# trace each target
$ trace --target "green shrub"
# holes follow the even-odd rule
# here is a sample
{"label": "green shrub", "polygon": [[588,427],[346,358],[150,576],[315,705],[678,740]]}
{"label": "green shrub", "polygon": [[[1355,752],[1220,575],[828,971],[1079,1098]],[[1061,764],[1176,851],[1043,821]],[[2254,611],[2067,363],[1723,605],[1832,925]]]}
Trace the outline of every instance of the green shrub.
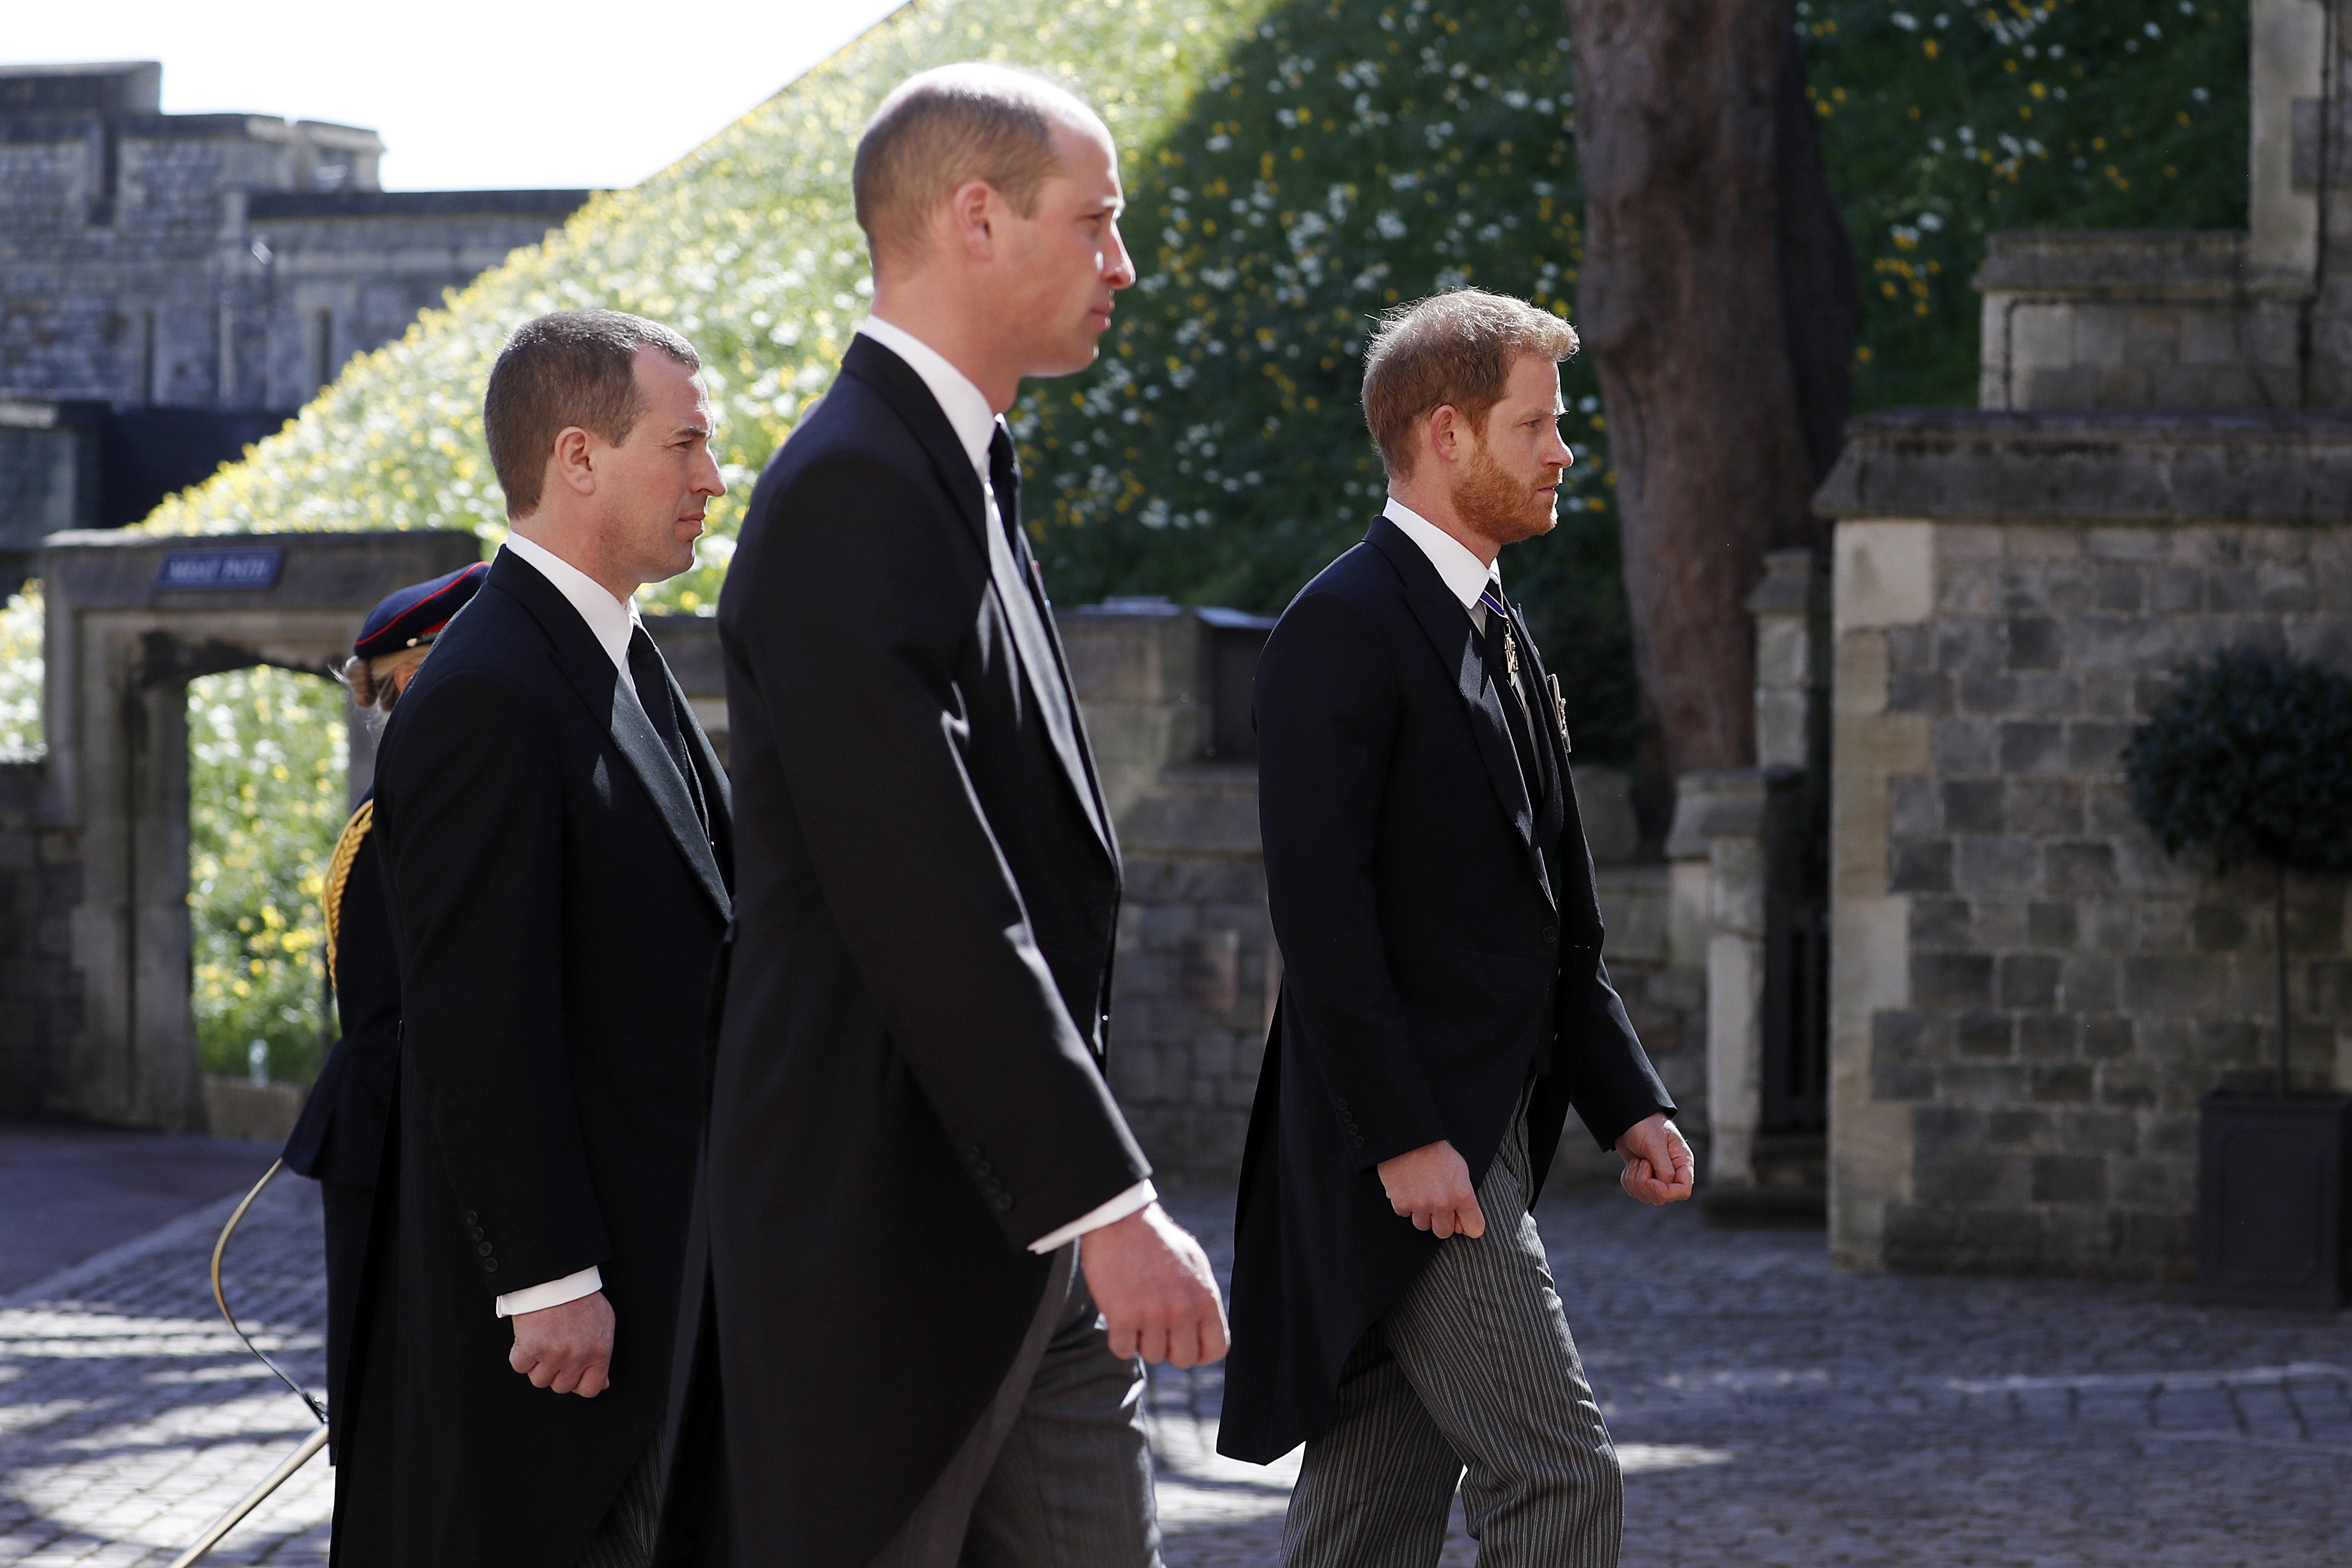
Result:
{"label": "green shrub", "polygon": [[2189,666],[2145,724],[2137,728],[2123,758],[2136,813],[2170,854],[2207,852],[2221,871],[2244,862],[2310,875],[2352,872],[2352,680],[2305,661],[2247,646]]}
{"label": "green shrub", "polygon": [[346,764],[342,689],[321,679],[279,669],[254,668],[200,678],[189,685],[191,822],[190,901],[194,912],[193,998],[201,1057],[207,1071],[244,1074],[253,1041],[262,1041],[270,1077],[305,1082],[316,1075],[325,1030],[322,896],[325,868],[345,818]]}

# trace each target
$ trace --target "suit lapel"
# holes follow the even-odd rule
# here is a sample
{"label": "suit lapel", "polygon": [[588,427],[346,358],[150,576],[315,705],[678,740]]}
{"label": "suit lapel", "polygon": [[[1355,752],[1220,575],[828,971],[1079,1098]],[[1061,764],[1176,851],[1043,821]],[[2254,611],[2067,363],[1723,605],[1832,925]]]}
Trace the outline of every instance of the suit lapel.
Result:
{"label": "suit lapel", "polygon": [[1477,643],[1475,625],[1420,549],[1383,516],[1374,520],[1365,540],[1385,554],[1403,582],[1406,601],[1465,706],[1477,747],[1499,801],[1513,824],[1538,882],[1549,900],[1553,894],[1537,838],[1536,814],[1507,729],[1502,704],[1505,699],[1490,677]]}
{"label": "suit lapel", "polygon": [[[673,841],[723,917],[731,917],[731,900],[709,837],[706,837],[685,782],[635,693],[567,600],[537,570],[502,549],[493,563],[488,584],[501,588],[529,611],[554,646],[557,665],[638,778]],[[689,735],[700,738],[700,731],[672,679],[671,686]]]}
{"label": "suit lapel", "polygon": [[1004,529],[988,525],[985,496],[975,470],[944,413],[915,371],[896,354],[860,334],[845,352],[843,370],[872,387],[904,421],[928,455],[934,472],[953,498],[989,564],[992,583],[1009,628],[1029,699],[1045,726],[1076,803],[1110,862],[1117,863],[1115,841],[1095,785],[1092,761],[1062,654],[1039,587],[1014,557]]}

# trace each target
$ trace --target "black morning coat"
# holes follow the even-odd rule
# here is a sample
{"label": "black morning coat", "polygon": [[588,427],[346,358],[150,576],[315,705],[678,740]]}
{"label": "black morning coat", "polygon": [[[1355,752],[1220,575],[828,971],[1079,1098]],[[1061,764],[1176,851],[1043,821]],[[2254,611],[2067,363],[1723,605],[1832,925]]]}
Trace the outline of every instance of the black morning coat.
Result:
{"label": "black morning coat", "polygon": [[[667,1403],[685,1231],[707,1089],[703,1031],[709,986],[730,908],[728,781],[674,680],[670,691],[712,820],[709,835],[656,728],[576,611],[537,570],[502,551],[478,594],[448,624],[389,719],[377,768],[375,822],[401,972],[403,1049],[394,1163],[380,1192],[381,1244],[336,1492],[336,1563],[444,1568],[571,1568],[659,1427]],[[592,1400],[535,1388],[509,1366],[513,1325],[493,1314],[496,1297],[593,1267],[616,1317],[610,1388]]]}
{"label": "black morning coat", "polygon": [[1539,1189],[1571,1105],[1604,1149],[1640,1119],[1674,1109],[1606,977],[1592,870],[1569,779],[1568,743],[1531,639],[1515,628],[1548,772],[1560,781],[1559,837],[1545,844],[1505,726],[1507,695],[1481,657],[1475,624],[1423,551],[1386,517],[1302,591],[1271,632],[1255,678],[1262,828],[1273,925],[1286,966],[1243,1158],[1220,1452],[1269,1463],[1330,1423],[1341,1365],[1366,1330],[1405,1291],[1443,1243],[1392,1211],[1375,1168],[1381,1160],[1449,1139],[1482,1181],[1531,1071],[1538,1073],[1528,1114],[1532,1178]]}
{"label": "black morning coat", "polygon": [[980,479],[938,402],[904,361],[862,335],[851,342],[839,378],[772,461],[752,494],[719,604],[740,825],[738,907],[696,1226],[709,1269],[689,1257],[679,1401],[661,1559],[796,1568],[864,1568],[929,1489],[1003,1381],[1042,1298],[1050,1260],[1025,1249],[1149,1176],[1100,1068],[1120,874],[1083,728],[1042,587],[987,521]]}
{"label": "black morning coat", "polygon": [[348,1371],[364,1288],[373,1203],[398,1082],[400,1006],[399,979],[375,835],[372,830],[362,838],[345,875],[332,978],[341,1029],[281,1154],[289,1170],[322,1183],[328,1294],[327,1377],[334,1455],[341,1453],[348,1396]]}

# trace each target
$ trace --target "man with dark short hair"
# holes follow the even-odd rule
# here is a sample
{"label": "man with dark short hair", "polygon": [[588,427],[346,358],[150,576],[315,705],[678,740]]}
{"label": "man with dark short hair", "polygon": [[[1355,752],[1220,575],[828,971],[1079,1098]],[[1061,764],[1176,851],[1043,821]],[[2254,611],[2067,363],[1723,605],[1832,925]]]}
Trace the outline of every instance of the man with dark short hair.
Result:
{"label": "man with dark short hair", "polygon": [[692,565],[707,504],[723,493],[695,350],[667,328],[614,311],[545,315],[519,329],[498,358],[485,398],[486,434],[512,528],[473,599],[443,631],[388,720],[378,765],[373,818],[400,973],[402,1056],[395,1170],[380,1188],[390,1240],[352,1383],[356,1420],[342,1439],[333,1550],[337,1563],[440,1568],[639,1568],[650,1561],[686,1221],[708,1084],[703,1031],[709,981],[732,905],[729,784],[702,728],[637,618],[633,594]]}
{"label": "man with dark short hair", "polygon": [[1052,615],[1019,516],[1019,470],[1003,418],[1023,378],[1085,369],[1133,271],[1117,228],[1122,203],[1115,150],[1102,122],[1066,90],[1004,68],[961,66],[917,76],[885,100],[856,151],[855,198],[874,260],[875,300],[832,388],[780,451],[755,488],[719,607],[740,818],[739,909],[697,1214],[708,1257],[689,1256],[682,1388],[664,1557],[761,1568],[1149,1568],[1159,1545],[1139,1400],[1143,1360],[1193,1365],[1223,1354],[1223,1313],[1204,1254],[1164,1213],[1101,1070],[1120,863]]}
{"label": "man with dark short hair", "polygon": [[1549,531],[1570,451],[1560,439],[1558,365],[1577,345],[1566,323],[1518,300],[1464,288],[1391,311],[1368,348],[1362,402],[1389,477],[1389,501],[1365,538],[1303,589],[1272,632],[1255,674],[1261,816],[1272,921],[1286,965],[1244,1154],[1234,1282],[1234,1334],[1218,1448],[1259,1464],[1307,1445],[1281,1546],[1287,1568],[1434,1568],[1457,1483],[1483,1568],[1607,1568],[1618,1562],[1622,1481],[1530,1212],[1571,1106],[1602,1147],[1620,1152],[1626,1191],[1653,1205],[1688,1197],[1692,1165],[1672,1110],[1601,965],[1602,929],[1570,770],[1570,745],[1559,689],[1502,587],[1496,561],[1503,546]]}

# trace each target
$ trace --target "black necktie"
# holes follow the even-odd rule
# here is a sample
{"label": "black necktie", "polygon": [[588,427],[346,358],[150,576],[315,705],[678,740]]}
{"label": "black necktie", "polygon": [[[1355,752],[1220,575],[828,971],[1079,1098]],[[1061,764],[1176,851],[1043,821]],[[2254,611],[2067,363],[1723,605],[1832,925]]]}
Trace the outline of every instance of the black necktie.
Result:
{"label": "black necktie", "polygon": [[1007,427],[1000,421],[994,428],[990,445],[991,482],[1002,527],[1005,531],[1013,559],[1042,600],[1042,586],[1020,522],[1020,477],[1016,455]]}
{"label": "black necktie", "polygon": [[1490,587],[1483,598],[1486,605],[1486,626],[1480,641],[1490,677],[1496,689],[1508,736],[1527,785],[1531,807],[1540,815],[1547,800],[1548,780],[1528,721],[1528,711],[1511,674],[1513,625],[1497,589]]}
{"label": "black necktie", "polygon": [[627,658],[632,680],[642,706],[654,726],[678,772],[707,837],[709,830],[709,818],[701,786],[686,745],[681,721],[673,700],[666,664],[642,625],[633,627]]}

